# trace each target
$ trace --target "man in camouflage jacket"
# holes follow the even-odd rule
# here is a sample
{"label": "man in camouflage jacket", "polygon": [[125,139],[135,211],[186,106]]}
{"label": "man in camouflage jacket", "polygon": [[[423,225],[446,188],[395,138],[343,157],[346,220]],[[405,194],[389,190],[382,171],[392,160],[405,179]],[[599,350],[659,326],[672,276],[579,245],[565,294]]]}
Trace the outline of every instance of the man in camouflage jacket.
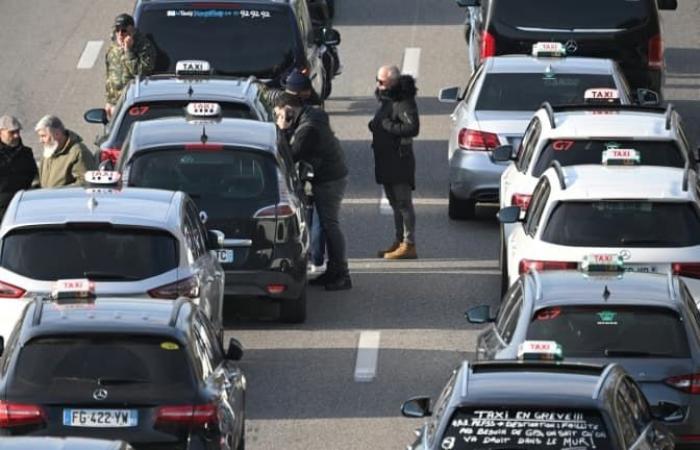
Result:
{"label": "man in camouflage jacket", "polygon": [[133,18],[128,14],[121,14],[116,17],[114,25],[114,33],[112,42],[106,54],[106,111],[109,118],[112,114],[114,107],[127,83],[138,75],[148,75],[153,71],[156,57],[155,50],[150,40],[135,29]]}

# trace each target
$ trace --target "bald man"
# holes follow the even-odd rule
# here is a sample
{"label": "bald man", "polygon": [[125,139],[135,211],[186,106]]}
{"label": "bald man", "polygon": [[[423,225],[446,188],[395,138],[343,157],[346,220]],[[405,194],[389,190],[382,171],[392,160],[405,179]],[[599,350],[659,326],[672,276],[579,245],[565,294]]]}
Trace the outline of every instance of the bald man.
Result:
{"label": "bald man", "polygon": [[415,98],[417,91],[414,78],[409,75],[402,75],[396,66],[383,66],[378,71],[376,79],[377,86],[375,93],[380,105],[374,117],[369,123],[369,128],[372,134],[372,145],[375,162],[375,178],[377,183],[383,185],[386,196],[393,210],[395,226],[395,240],[387,249],[378,252],[379,257],[387,259],[417,259],[415,239],[415,213],[412,201],[412,192],[415,188],[415,160],[412,145],[413,138],[419,134],[419,118]]}

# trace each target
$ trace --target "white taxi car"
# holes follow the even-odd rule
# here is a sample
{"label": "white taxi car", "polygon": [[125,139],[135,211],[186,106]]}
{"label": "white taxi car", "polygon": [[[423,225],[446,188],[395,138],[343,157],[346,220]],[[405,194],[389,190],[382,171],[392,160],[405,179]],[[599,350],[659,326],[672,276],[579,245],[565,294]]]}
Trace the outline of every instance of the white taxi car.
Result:
{"label": "white taxi car", "polygon": [[[517,206],[526,211],[538,179],[554,160],[565,166],[585,164],[600,164],[602,153],[611,148],[632,148],[640,155],[642,165],[682,168],[689,164],[694,167],[694,155],[683,128],[680,115],[670,105],[666,108],[607,104],[568,106],[551,106],[545,103],[535,114],[528,127],[517,155],[513,155],[512,148],[505,146],[496,150],[493,157],[497,161],[514,160],[501,175],[500,194],[500,207]],[[505,224],[502,237],[507,237],[513,229],[512,225]],[[592,90],[589,94],[605,96],[605,93]]]}
{"label": "white taxi car", "polygon": [[576,269],[580,261],[593,257],[603,261],[619,254],[627,271],[651,273],[672,273],[693,278],[700,278],[700,207],[695,172],[687,168],[657,167],[634,165],[640,159],[640,153],[633,149],[609,149],[602,154],[604,165],[583,165],[564,168],[556,161],[544,172],[533,193],[532,201],[523,220],[519,206],[511,206],[500,210],[499,219],[504,223],[518,223],[506,242],[502,267],[503,285],[509,286],[521,274],[530,270]]}

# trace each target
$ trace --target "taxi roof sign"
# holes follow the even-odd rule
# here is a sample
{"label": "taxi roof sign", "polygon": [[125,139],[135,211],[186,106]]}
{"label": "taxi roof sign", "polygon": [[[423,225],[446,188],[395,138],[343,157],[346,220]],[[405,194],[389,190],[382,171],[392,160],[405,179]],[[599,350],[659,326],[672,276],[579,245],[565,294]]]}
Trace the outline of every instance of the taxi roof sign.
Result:
{"label": "taxi roof sign", "polygon": [[618,148],[609,148],[602,152],[602,164],[607,166],[618,165],[639,165],[641,162],[640,152],[634,149]]}
{"label": "taxi roof sign", "polygon": [[205,60],[183,60],[181,61],[177,61],[175,71],[176,75],[181,76],[186,76],[207,75],[211,74],[211,66],[209,62]]}
{"label": "taxi roof sign", "polygon": [[610,253],[612,254],[593,254],[585,256],[581,264],[581,270],[588,272],[609,272],[618,273],[624,271],[624,262],[622,257],[618,254]]}
{"label": "taxi roof sign", "polygon": [[537,57],[564,57],[567,53],[566,49],[562,43],[558,42],[538,42],[532,45],[532,56]]}
{"label": "taxi roof sign", "polygon": [[87,184],[96,185],[114,185],[118,184],[121,180],[121,173],[114,171],[108,171],[97,170],[93,171],[87,171],[84,176],[84,179]]}
{"label": "taxi roof sign", "polygon": [[93,282],[87,279],[63,279],[56,282],[52,291],[52,297],[55,300],[70,299],[86,299],[94,297],[95,290]]}
{"label": "taxi roof sign", "polygon": [[186,107],[186,111],[188,115],[193,117],[200,118],[217,118],[221,116],[221,108],[220,104],[212,102],[199,102],[195,103],[188,103]]}
{"label": "taxi roof sign", "polygon": [[620,104],[620,99],[619,90],[612,88],[589,88],[584,93],[584,103],[589,104]]}
{"label": "taxi roof sign", "polygon": [[519,360],[538,360],[561,361],[563,358],[562,347],[554,341],[536,341],[525,341],[518,346],[518,351],[517,355]]}

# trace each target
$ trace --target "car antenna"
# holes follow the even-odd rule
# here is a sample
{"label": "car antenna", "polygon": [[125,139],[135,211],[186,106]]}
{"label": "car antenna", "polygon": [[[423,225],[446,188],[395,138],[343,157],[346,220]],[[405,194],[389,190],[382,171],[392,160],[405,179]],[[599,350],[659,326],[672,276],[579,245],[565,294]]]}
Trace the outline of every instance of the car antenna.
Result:
{"label": "car antenna", "polygon": [[611,294],[611,293],[609,290],[607,285],[605,285],[603,293],[603,298],[606,302],[608,300]]}
{"label": "car antenna", "polygon": [[202,134],[200,138],[202,144],[206,144],[208,140],[208,137],[206,133],[205,125],[203,125],[202,132]]}

